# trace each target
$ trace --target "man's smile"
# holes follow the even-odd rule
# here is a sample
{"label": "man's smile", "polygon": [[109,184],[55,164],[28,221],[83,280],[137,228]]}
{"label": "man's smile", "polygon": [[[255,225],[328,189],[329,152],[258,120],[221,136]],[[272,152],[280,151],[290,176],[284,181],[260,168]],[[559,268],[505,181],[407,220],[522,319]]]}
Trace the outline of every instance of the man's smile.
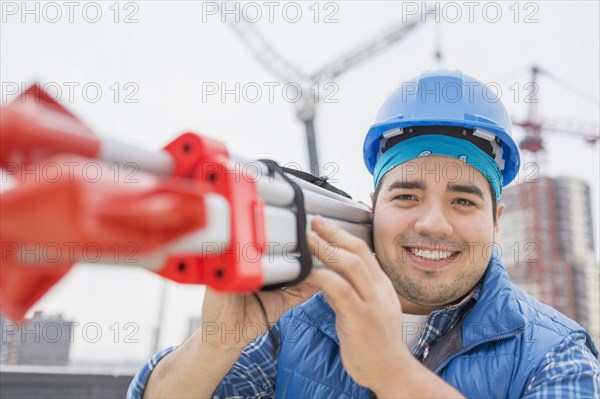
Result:
{"label": "man's smile", "polygon": [[461,251],[451,251],[439,248],[440,246],[435,247],[427,246],[402,246],[403,250],[407,259],[408,259],[419,268],[430,269],[441,269],[450,265],[456,261],[460,255]]}

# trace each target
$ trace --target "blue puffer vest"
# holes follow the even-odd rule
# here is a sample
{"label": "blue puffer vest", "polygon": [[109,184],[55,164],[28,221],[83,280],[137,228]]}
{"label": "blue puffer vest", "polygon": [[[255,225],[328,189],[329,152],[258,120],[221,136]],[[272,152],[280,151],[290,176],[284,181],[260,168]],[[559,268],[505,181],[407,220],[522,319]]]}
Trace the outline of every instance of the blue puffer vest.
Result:
{"label": "blue puffer vest", "polygon": [[[467,397],[520,397],[527,386],[532,375],[550,349],[561,342],[569,334],[577,332],[587,334],[583,328],[554,309],[540,303],[509,282],[505,268],[496,258],[492,258],[484,279],[480,299],[462,321],[462,347],[447,355],[435,371],[446,381]],[[279,321],[281,347],[278,362],[275,398],[370,398],[369,390],[355,383],[342,367],[335,325],[335,314],[322,295],[318,294],[310,300],[285,314]],[[588,334],[588,340],[594,354],[599,355]],[[374,341],[372,345],[386,345]]]}

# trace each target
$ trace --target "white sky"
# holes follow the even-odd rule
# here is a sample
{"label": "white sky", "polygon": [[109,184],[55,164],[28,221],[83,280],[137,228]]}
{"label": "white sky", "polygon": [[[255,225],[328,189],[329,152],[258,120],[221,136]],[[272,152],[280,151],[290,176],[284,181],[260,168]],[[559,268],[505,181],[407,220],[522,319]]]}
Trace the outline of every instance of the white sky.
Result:
{"label": "white sky", "polygon": [[[219,16],[203,14],[203,4],[192,2],[98,2],[102,15],[96,24],[87,21],[95,18],[95,4],[77,3],[71,24],[67,5],[27,2],[29,9],[39,6],[39,23],[33,14],[22,15],[21,2],[3,1],[2,8],[0,67],[3,105],[14,97],[9,90],[25,81],[53,82],[62,89],[65,104],[99,133],[156,151],[186,129],[219,138],[234,153],[249,158],[265,157],[306,166],[304,129],[295,119],[294,105],[285,99],[279,86],[275,88],[273,101],[269,101],[267,85],[278,80],[258,64]],[[485,82],[497,82],[502,89],[502,100],[516,119],[527,116],[524,85],[529,81],[528,68],[534,63],[593,99],[586,100],[543,76],[539,83],[540,112],[544,120],[599,126],[599,2],[536,2],[477,3],[469,20],[469,8],[464,1],[445,7],[439,25],[432,18],[387,51],[333,81],[338,90],[333,96],[337,103],[319,104],[317,126],[320,160],[338,166],[329,170],[339,186],[360,200],[367,200],[372,181],[362,162],[362,142],[379,106],[390,92],[403,81],[436,66],[433,56],[437,34],[442,45],[445,68],[461,69]],[[162,282],[158,277],[142,270],[104,268],[97,266],[78,266],[35,307],[79,322],[72,353],[74,361],[140,362],[150,355]],[[406,11],[423,3],[349,1],[345,2],[295,3],[283,14],[284,3],[276,3],[271,24],[265,2],[252,3],[264,12],[260,22],[253,24],[287,59],[309,73],[406,17]],[[595,236],[598,247],[599,148],[567,136],[549,135],[544,138],[547,150],[545,174],[579,177],[592,184]],[[200,312],[203,287],[183,287],[169,283],[161,346],[179,343],[187,331],[187,318]],[[231,89],[237,84],[264,87],[261,99],[254,103],[243,98],[203,96],[203,87],[211,83]],[[89,82],[103,89],[98,103],[87,100],[81,88]],[[289,22],[296,4],[301,4],[302,16],[297,24]],[[123,102],[136,86],[139,90],[133,96],[137,103]],[[77,82],[72,99],[66,82]],[[138,343],[124,342],[126,333],[131,333]],[[103,332],[97,343],[92,343],[97,327]],[[59,8],[63,16],[55,23],[50,23]],[[502,10],[498,23],[492,23],[496,9]],[[116,102],[114,82],[118,83],[120,98]],[[127,322],[135,323],[140,329],[124,328]],[[122,23],[127,14],[138,22]],[[327,14],[338,22],[323,23]],[[119,22],[115,24],[115,9],[119,8]],[[318,8],[318,22],[313,21]]]}

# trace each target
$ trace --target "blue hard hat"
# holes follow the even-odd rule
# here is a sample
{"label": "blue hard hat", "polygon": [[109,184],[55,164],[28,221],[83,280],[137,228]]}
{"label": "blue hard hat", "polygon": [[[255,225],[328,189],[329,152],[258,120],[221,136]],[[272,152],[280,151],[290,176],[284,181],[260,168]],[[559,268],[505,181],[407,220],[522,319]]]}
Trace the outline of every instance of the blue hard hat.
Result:
{"label": "blue hard hat", "polygon": [[499,152],[495,160],[502,173],[503,186],[508,185],[514,178],[519,170],[520,158],[518,147],[511,136],[512,125],[508,112],[498,97],[490,90],[489,86],[474,78],[459,71],[423,72],[419,77],[404,83],[390,95],[379,110],[374,123],[370,128],[364,141],[363,150],[364,163],[372,175],[380,152],[380,142],[383,135],[397,134],[408,128],[423,126],[453,126],[471,129],[480,137],[486,137],[498,143]]}

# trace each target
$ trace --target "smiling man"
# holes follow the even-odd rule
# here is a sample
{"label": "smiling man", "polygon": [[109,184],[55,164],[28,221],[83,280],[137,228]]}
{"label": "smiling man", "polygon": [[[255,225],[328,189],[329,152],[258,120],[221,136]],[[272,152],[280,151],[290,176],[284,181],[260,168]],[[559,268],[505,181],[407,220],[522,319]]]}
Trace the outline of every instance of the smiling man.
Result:
{"label": "smiling man", "polygon": [[[373,201],[376,209],[374,216],[374,240],[377,257],[383,269],[401,297],[407,300],[402,307],[404,311],[413,314],[427,314],[439,307],[454,303],[467,295],[480,280],[487,268],[493,247],[499,228],[496,218],[502,216],[503,204],[496,212],[488,182],[480,173],[472,173],[471,167],[461,161],[448,157],[431,155],[400,165],[388,172],[381,184]],[[436,172],[425,175],[410,173],[407,169],[419,171],[451,170],[459,175],[454,181],[439,183],[440,174]]]}
{"label": "smiling man", "polygon": [[[279,319],[271,331],[276,340],[270,340],[264,328],[249,345],[226,334],[218,339],[205,335],[201,330],[178,348],[170,348],[154,356],[133,380],[128,397],[247,397],[334,398],[467,397],[549,398],[554,397],[600,397],[598,351],[585,329],[555,310],[536,301],[511,284],[494,248],[504,207],[500,200],[503,188],[513,180],[519,168],[519,152],[511,136],[511,122],[501,102],[486,97],[484,84],[460,72],[430,72],[404,84],[386,100],[366,138],[363,151],[366,166],[374,176],[373,211],[374,254],[364,242],[321,218],[314,218],[309,239],[313,252],[327,267],[312,270],[307,283],[278,292],[261,293],[270,321]],[[208,289],[203,306],[203,320],[234,332],[236,325],[261,322],[257,304],[248,296],[224,296]],[[317,288],[322,291],[303,303]]]}

